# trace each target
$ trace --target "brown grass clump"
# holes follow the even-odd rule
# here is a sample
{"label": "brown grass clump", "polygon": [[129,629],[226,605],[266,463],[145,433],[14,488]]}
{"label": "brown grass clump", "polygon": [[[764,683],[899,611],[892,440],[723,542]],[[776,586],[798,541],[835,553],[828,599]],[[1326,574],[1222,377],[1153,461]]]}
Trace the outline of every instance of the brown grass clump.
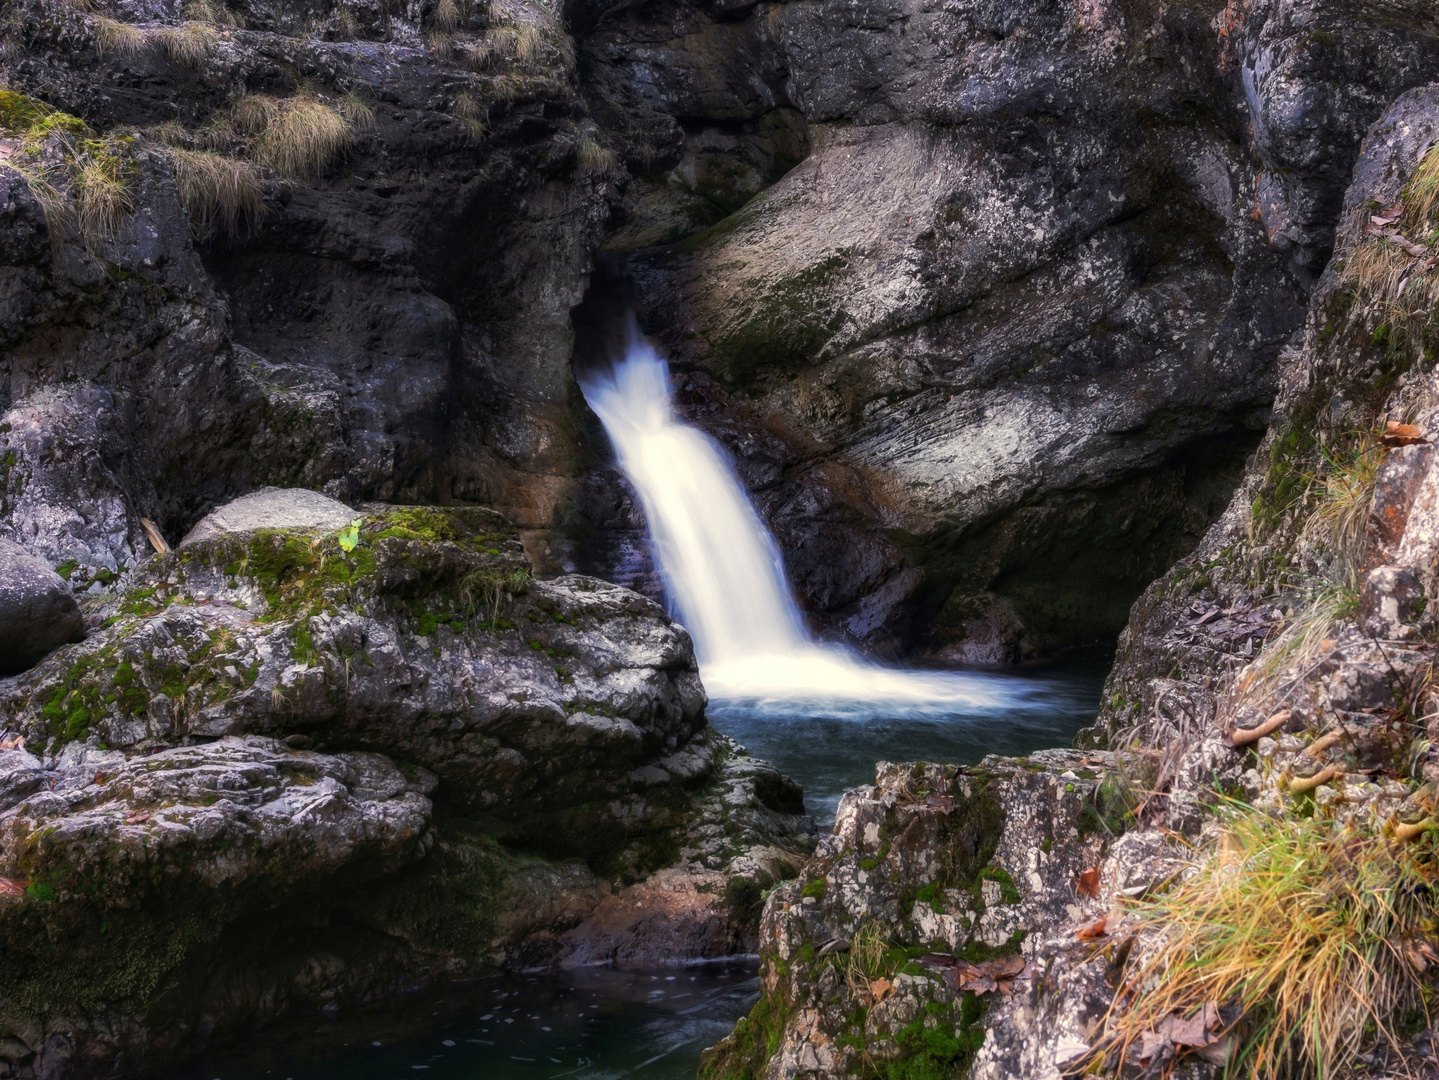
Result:
{"label": "brown grass clump", "polygon": [[134,203],[122,174],[123,162],[114,149],[103,143],[95,143],[76,152],[72,165],[72,179],[77,221],[81,234],[90,242],[107,239],[115,234],[123,220],[134,211]]}
{"label": "brown grass clump", "polygon": [[1114,1020],[1110,1050],[1128,1053],[1144,1032],[1156,1030],[1168,1016],[1188,1016],[1210,1004],[1218,1005],[1233,1039],[1228,1076],[1269,1079],[1346,1076],[1356,1063],[1361,1045],[1372,1036],[1396,1045],[1395,1020],[1424,1005],[1413,959],[1435,914],[1431,887],[1411,852],[1427,842],[1404,846],[1353,831],[1338,832],[1324,819],[1274,818],[1246,808],[1231,815],[1221,844],[1192,877],[1163,899],[1138,905],[1139,916],[1159,933],[1163,945],[1128,978],[1129,994],[1116,999],[1117,1011],[1130,996],[1133,1003]]}
{"label": "brown grass clump", "polygon": [[617,159],[614,153],[587,135],[580,138],[576,147],[576,158],[578,167],[583,174],[590,176],[605,175],[612,171],[617,166]]}
{"label": "brown grass clump", "polygon": [[133,26],[102,15],[92,16],[91,23],[96,51],[102,55],[111,54],[126,57],[134,57],[144,52],[151,44],[145,32]]}
{"label": "brown grass clump", "polygon": [[220,0],[190,0],[183,9],[184,19],[196,22],[212,23],[235,28],[244,27],[244,19]]}
{"label": "brown grass clump", "polygon": [[1370,218],[1365,235],[1344,262],[1340,275],[1353,292],[1356,301],[1352,318],[1373,319],[1376,338],[1395,348],[1409,346],[1421,349],[1439,330],[1439,143],[1425,152],[1401,193],[1400,204]]}
{"label": "brown grass clump", "polygon": [[68,197],[55,183],[58,178],[56,171],[40,164],[17,156],[10,159],[6,164],[19,172],[25,180],[30,192],[41,206],[50,235],[52,249],[57,249],[62,242],[75,234],[78,224],[73,205]]}
{"label": "brown grass clump", "polygon": [[462,12],[455,0],[439,0],[432,15],[432,23],[437,29],[448,32],[454,31],[458,26],[462,17]]}
{"label": "brown grass clump", "polygon": [[162,27],[151,32],[171,60],[184,66],[199,69],[209,56],[218,38],[218,34],[212,26],[204,22],[188,21],[177,27]]}
{"label": "brown grass clump", "polygon": [[355,92],[347,92],[340,100],[338,108],[342,116],[354,127],[374,127],[376,117],[374,109],[365,99]]}
{"label": "brown grass clump", "polygon": [[426,36],[426,42],[432,54],[440,60],[450,60],[455,54],[458,46],[452,33],[441,30],[430,30]]}
{"label": "brown grass clump", "polygon": [[254,135],[253,151],[257,160],[285,176],[307,180],[317,178],[335,158],[348,151],[353,141],[351,119],[307,91],[290,98],[280,99],[264,95],[247,95],[235,105],[235,119],[242,129]]}
{"label": "brown grass clump", "polygon": [[210,151],[171,147],[166,152],[170,159],[181,203],[202,235],[218,229],[231,237],[239,237],[259,223],[264,216],[265,206],[260,186],[261,176],[259,168],[250,162],[229,157]]}
{"label": "brown grass clump", "polygon": [[478,99],[468,92],[462,92],[456,96],[451,114],[464,125],[468,135],[472,140],[477,141],[483,137],[487,130],[488,111]]}

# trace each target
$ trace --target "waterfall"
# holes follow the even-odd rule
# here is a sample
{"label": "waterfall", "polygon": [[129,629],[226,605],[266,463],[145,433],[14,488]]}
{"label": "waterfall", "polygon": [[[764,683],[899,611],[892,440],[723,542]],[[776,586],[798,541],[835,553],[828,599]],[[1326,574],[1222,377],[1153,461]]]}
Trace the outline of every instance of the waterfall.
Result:
{"label": "waterfall", "polygon": [[865,715],[950,712],[1008,704],[1024,694],[1000,677],[963,673],[899,671],[873,664],[844,649],[813,642],[788,586],[779,549],[749,500],[722,448],[706,434],[680,421],[673,409],[667,364],[632,327],[624,356],[609,366],[581,373],[580,386],[613,443],[620,467],[639,496],[673,612],[693,636],[704,682],[712,698],[745,700],[803,712],[819,709]]}

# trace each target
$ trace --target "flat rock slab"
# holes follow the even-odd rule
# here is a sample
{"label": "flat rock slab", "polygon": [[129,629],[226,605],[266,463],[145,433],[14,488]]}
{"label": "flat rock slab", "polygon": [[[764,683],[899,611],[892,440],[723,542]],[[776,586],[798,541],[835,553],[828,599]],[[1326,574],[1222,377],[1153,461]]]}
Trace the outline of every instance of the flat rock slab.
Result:
{"label": "flat rock slab", "polygon": [[81,640],[84,635],[84,621],[68,583],[48,565],[12,541],[0,540],[0,675],[11,675],[28,669],[54,648],[66,643]]}
{"label": "flat rock slab", "polygon": [[261,529],[281,529],[300,528],[330,531],[344,528],[358,516],[354,510],[337,500],[308,489],[271,488],[262,489],[219,507],[200,520],[180,542],[182,547],[223,534]]}

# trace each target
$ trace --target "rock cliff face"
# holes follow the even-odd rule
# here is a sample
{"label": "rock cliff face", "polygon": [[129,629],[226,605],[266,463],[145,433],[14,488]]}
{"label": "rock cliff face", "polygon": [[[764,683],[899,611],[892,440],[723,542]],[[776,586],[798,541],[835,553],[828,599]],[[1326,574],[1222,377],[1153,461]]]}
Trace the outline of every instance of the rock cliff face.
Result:
{"label": "rock cliff face", "polygon": [[[620,208],[629,222],[608,242],[646,323],[684,367],[692,415],[728,444],[784,546],[797,590],[821,622],[877,646],[928,647],[959,659],[1005,659],[1036,646],[1098,640],[1122,625],[1136,587],[1192,544],[1222,507],[1267,416],[1280,349],[1298,340],[1307,293],[1328,256],[1343,190],[1363,132],[1398,93],[1439,71],[1432,16],[1402,7],[1388,13],[1345,4],[1189,6],[1129,4],[835,5],[820,2],[762,6],[737,24],[735,11],[689,10],[656,42],[644,8],[621,8],[582,42],[581,55],[609,76],[644,69],[650,108],[690,125],[762,124],[792,108],[803,119],[811,151],[800,166],[708,230],[685,236],[650,210],[660,184],[674,191],[702,170],[699,142],[672,143],[679,162],[663,181],[637,182]],[[721,92],[693,78],[694,41],[736,41]],[[596,92],[618,99],[611,81],[595,76]],[[643,248],[667,228],[674,244]]]}
{"label": "rock cliff face", "polygon": [[638,515],[574,386],[569,361],[626,302],[672,351],[688,412],[729,447],[786,552],[796,589],[819,625],[882,650],[927,649],[955,659],[1001,660],[1114,633],[1132,597],[1194,542],[1221,509],[1267,416],[1279,351],[1297,335],[1362,132],[1399,92],[1439,72],[1432,15],[1423,4],[956,4],[941,11],[908,5],[489,5],[135,5],[86,12],[53,0],[26,0],[6,23],[4,406],[4,531],[85,586],[119,572],[146,551],[140,516],[173,539],[216,503],[267,483],[305,486],[351,500],[487,503],[510,516],[543,569],[596,572],[656,592]]}
{"label": "rock cliff face", "polygon": [[[1434,590],[1439,563],[1434,294],[1435,177],[1439,175],[1439,83],[1402,93],[1369,130],[1351,173],[1332,259],[1316,283],[1302,344],[1284,355],[1275,419],[1229,508],[1192,554],[1149,588],[1132,610],[1097,725],[1080,736],[1083,748],[969,767],[880,764],[875,787],[853,791],[796,882],[775,892],[762,918],[763,995],[757,1008],[706,1058],[705,1077],[842,1077],[861,1067],[883,1076],[946,1074],[1027,1080],[1077,1075],[1220,1075],[1227,1062],[1246,1075],[1315,1075],[1338,1068],[1373,1077],[1432,1071],[1434,1036],[1413,1004],[1432,989],[1433,845],[1437,799]],[[1358,912],[1349,882],[1414,898],[1417,922],[1375,920],[1350,940],[1371,958],[1349,1004],[1312,986],[1337,966],[1254,933],[1257,925],[1298,926],[1328,911]],[[1265,1067],[1256,1057],[1280,995],[1296,988],[1321,998],[1328,1028],[1289,1044],[1287,1062]],[[1206,894],[1224,899],[1207,926],[1193,906]]]}

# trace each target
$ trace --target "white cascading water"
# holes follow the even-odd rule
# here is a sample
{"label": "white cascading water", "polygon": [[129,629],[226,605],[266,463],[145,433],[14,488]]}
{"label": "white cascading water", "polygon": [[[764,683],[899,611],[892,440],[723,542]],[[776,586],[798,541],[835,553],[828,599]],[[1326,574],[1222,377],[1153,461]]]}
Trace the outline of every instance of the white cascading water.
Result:
{"label": "white cascading water", "polygon": [[672,405],[667,365],[647,342],[632,332],[625,356],[608,369],[583,376],[581,388],[615,447],[619,465],[641,498],[658,563],[676,614],[693,636],[706,689],[714,699],[745,699],[778,707],[813,707],[858,714],[943,713],[1001,706],[1026,695],[1004,679],[966,673],[898,671],[870,663],[841,648],[812,642],[786,582],[779,550],[748,499],[723,451],[710,437],[677,419]]}

